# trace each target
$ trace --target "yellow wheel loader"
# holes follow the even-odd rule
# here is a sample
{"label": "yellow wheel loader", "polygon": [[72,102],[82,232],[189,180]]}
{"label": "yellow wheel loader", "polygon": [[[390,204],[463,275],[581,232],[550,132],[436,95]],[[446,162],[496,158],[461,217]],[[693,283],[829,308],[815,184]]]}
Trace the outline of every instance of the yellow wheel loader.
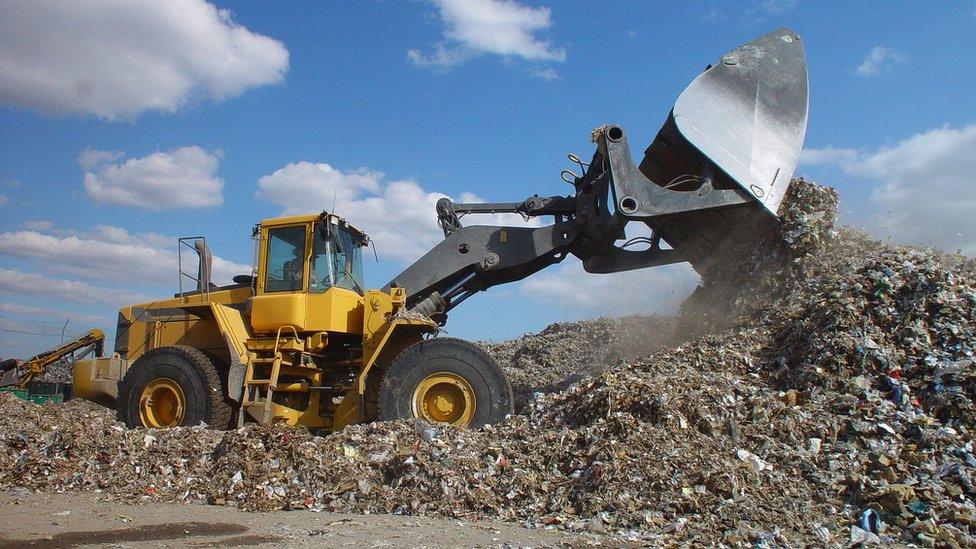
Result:
{"label": "yellow wheel loader", "polygon": [[[779,29],[729,52],[699,75],[682,93],[639,165],[633,163],[625,132],[618,126],[602,126],[591,133],[596,148],[588,164],[571,154],[581,173],[563,172],[563,179],[573,187],[568,196],[532,197],[516,203],[460,204],[443,198],[436,205],[437,221],[446,238],[380,289],[367,289],[363,283],[362,251],[370,238],[334,213],[265,219],[254,228],[255,256],[252,273],[236,277],[232,286],[212,285],[210,252],[202,237],[180,239],[197,253],[196,273],[180,272],[181,290],[173,297],[120,309],[113,356],[77,361],[74,370],[73,394],[116,407],[120,419],[130,426],[165,427],[205,423],[217,429],[272,421],[330,431],[357,422],[415,417],[437,422],[476,427],[502,420],[512,409],[512,390],[502,370],[479,347],[461,340],[436,336],[451,310],[476,293],[496,285],[520,280],[574,254],[590,273],[608,273],[687,261],[704,274],[723,247],[768,230],[789,183],[803,140],[807,117],[807,74],[801,39],[789,29]],[[513,212],[526,217],[552,216],[553,223],[539,227],[461,226],[465,214]],[[626,239],[629,223],[638,223],[649,236]],[[187,273],[197,282],[192,290],[181,287]]]}

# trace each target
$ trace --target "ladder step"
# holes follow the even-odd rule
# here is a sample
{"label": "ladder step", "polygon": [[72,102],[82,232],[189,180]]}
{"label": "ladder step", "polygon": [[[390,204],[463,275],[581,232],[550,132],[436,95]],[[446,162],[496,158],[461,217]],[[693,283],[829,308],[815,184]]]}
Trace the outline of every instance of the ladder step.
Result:
{"label": "ladder step", "polygon": [[[242,410],[246,408],[250,414],[264,424],[270,421],[273,402],[272,397],[279,382],[279,376],[283,367],[302,368],[309,368],[301,361],[302,355],[298,357],[297,364],[292,364],[291,357],[286,361],[281,351],[291,351],[303,353],[305,341],[298,339],[296,329],[290,328],[296,337],[290,340],[286,338],[282,341],[281,330],[271,346],[269,341],[252,341],[246,346],[251,353],[246,369],[244,386],[245,390],[242,400]],[[263,374],[268,375],[268,379],[254,379],[255,366],[262,366]],[[261,393],[261,387],[265,388],[263,396]]]}

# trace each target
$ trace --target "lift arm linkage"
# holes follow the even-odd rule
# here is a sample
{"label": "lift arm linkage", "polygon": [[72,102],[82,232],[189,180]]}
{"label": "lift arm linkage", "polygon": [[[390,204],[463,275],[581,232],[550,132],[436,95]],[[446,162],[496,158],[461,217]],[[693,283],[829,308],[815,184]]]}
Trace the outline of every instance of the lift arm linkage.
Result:
{"label": "lift arm linkage", "polygon": [[[651,220],[657,217],[729,203],[741,203],[748,200],[736,192],[707,195],[665,189],[644,177],[631,162],[625,135],[619,127],[606,126],[595,131],[596,151],[584,174],[573,181],[575,192],[572,196],[529,197],[523,201],[510,203],[456,204],[444,197],[436,205],[439,224],[446,238],[387,284],[386,290],[393,286],[407,288],[407,307],[429,316],[443,315],[475,293],[493,286],[523,279],[573,254],[583,260],[588,271],[608,273],[686,261],[689,257],[673,249],[663,249],[659,233],[648,239],[648,249],[633,251],[616,246],[615,242],[624,238],[624,226],[631,221],[645,223],[654,230]],[[554,224],[535,227],[461,225],[460,217],[466,214],[490,214],[515,213],[527,218],[553,216]],[[654,198],[665,205],[650,213],[616,207],[611,209],[619,188],[653,187],[660,190],[648,190],[641,196],[659,192]],[[627,200],[636,200],[627,193]]]}
{"label": "lift arm linkage", "polygon": [[[587,273],[610,273],[687,261],[701,272],[733,240],[752,238],[773,221],[789,184],[801,149],[807,121],[807,79],[805,57],[799,35],[782,27],[732,50],[699,74],[677,99],[667,119],[637,165],[633,162],[625,133],[619,126],[603,126],[590,133],[596,149],[588,165],[573,156],[569,158],[583,168],[583,175],[563,178],[575,187],[572,196],[531,197],[514,203],[457,204],[446,198],[437,202],[437,218],[445,239],[386,285],[405,288],[409,310],[443,321],[447,312],[475,293],[499,284],[520,280],[573,254],[581,260]],[[465,227],[459,221],[465,214],[516,213],[526,218],[554,216],[552,225],[519,227],[473,225]],[[633,222],[651,235],[627,239],[626,225]]]}

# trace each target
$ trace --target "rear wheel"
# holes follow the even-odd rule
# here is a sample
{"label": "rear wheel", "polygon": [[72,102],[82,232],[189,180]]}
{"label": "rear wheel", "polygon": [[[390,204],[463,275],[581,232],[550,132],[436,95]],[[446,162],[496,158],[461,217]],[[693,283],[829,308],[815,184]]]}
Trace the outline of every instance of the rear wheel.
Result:
{"label": "rear wheel", "polygon": [[499,366],[480,348],[468,342],[452,338],[437,338],[417,343],[403,351],[393,362],[383,378],[378,397],[380,420],[419,418],[432,422],[474,427],[498,423],[514,410],[511,386]]}
{"label": "rear wheel", "polygon": [[118,407],[118,419],[130,427],[165,428],[179,426],[193,426],[203,422],[214,428],[223,429],[229,427],[232,409],[226,399],[218,373],[211,359],[197,348],[184,346],[168,346],[151,350],[142,356],[130,367],[119,386]]}

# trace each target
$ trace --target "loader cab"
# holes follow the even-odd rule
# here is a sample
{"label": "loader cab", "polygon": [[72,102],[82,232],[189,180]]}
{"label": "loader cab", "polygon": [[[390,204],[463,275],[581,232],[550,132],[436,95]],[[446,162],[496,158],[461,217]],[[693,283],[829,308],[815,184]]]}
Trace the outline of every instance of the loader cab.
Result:
{"label": "loader cab", "polygon": [[298,332],[322,332],[361,333],[364,289],[362,262],[362,247],[368,243],[368,237],[337,215],[324,213],[320,215],[300,216],[264,220],[255,229],[257,264],[255,294],[250,303],[251,327],[257,332],[273,332],[284,326],[294,327]]}

